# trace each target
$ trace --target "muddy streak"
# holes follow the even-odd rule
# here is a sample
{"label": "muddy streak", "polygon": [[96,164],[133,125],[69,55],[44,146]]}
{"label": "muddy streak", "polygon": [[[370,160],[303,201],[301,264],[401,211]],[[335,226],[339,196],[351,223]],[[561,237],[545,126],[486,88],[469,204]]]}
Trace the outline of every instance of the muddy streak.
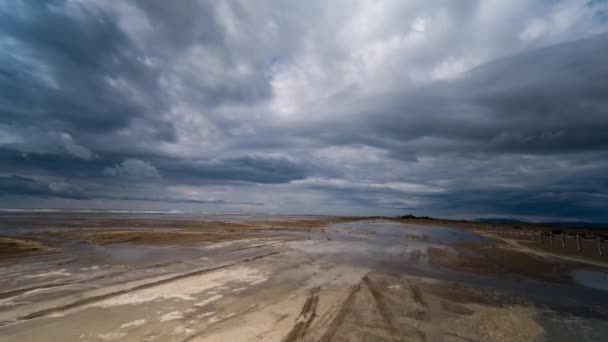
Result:
{"label": "muddy streak", "polygon": [[420,307],[416,309],[410,316],[414,319],[421,321],[429,321],[431,317],[428,309],[428,304],[425,300],[421,291],[419,287],[414,284],[410,280],[406,283],[408,283],[412,298]]}
{"label": "muddy streak", "polygon": [[[72,285],[90,283],[94,281],[116,277],[132,272],[134,270],[117,270],[119,271],[114,271],[104,274],[83,279],[60,282],[53,282],[46,284],[40,284],[32,286],[20,288],[4,292],[0,292],[0,299],[2,299],[16,296],[35,290],[48,289]],[[174,262],[158,263],[138,268],[139,271],[161,268],[182,263],[181,261]]]}
{"label": "muddy streak", "polygon": [[319,292],[321,288],[317,287],[312,290],[312,292],[305,302],[299,315],[296,319],[296,323],[292,329],[288,334],[283,340],[285,342],[291,342],[302,341],[305,336],[308,329],[316,316],[316,309],[319,299]]}
{"label": "muddy streak", "polygon": [[454,337],[460,340],[472,342],[476,342],[476,341],[470,338],[453,333],[449,332],[444,332],[443,334],[447,336]]}
{"label": "muddy streak", "polygon": [[395,340],[396,333],[396,329],[393,321],[392,316],[384,300],[381,290],[375,286],[375,285],[368,275],[365,275],[362,280],[367,287],[370,291],[374,300],[375,305],[383,320],[389,333],[390,333],[392,340]]}
{"label": "muddy streak", "polygon": [[428,306],[424,299],[422,294],[420,290],[417,286],[413,285],[411,285],[412,295],[415,301],[421,305],[421,306],[426,307]]}
{"label": "muddy streak", "polygon": [[[232,263],[194,271],[153,282],[144,284],[130,288],[79,300],[57,307],[49,308],[18,317],[18,320],[27,320],[75,308],[101,301],[109,298],[128,293],[168,283],[177,280],[200,275],[226,268],[234,266],[241,263],[245,263],[269,256],[281,253],[277,251],[264,254],[248,258]],[[9,322],[6,322],[0,325],[1,326]]]}
{"label": "muddy streak", "polygon": [[344,301],[340,309],[337,313],[333,320],[329,325],[327,329],[319,341],[322,342],[330,342],[333,338],[337,331],[342,325],[346,317],[352,310],[353,305],[356,295],[359,291],[361,286],[361,282],[356,284],[356,285],[352,287],[347,297]]}
{"label": "muddy streak", "polygon": [[39,290],[57,288],[75,284],[80,282],[76,281],[69,281],[71,282],[52,283],[39,285],[28,287],[13,290],[0,293],[0,299],[4,299],[24,294],[24,293],[29,292],[35,290]]}

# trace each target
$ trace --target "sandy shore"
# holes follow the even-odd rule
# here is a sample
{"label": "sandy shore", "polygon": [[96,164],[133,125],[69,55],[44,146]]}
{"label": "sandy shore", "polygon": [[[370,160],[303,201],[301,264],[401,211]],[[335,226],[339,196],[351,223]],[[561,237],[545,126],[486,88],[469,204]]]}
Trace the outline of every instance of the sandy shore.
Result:
{"label": "sandy shore", "polygon": [[596,341],[608,331],[608,292],[580,281],[572,274],[605,275],[606,267],[594,260],[568,259],[529,248],[523,244],[476,231],[476,227],[423,226],[391,221],[301,217],[216,217],[210,218],[76,216],[62,215],[20,215],[2,220],[0,246],[6,247],[0,257],[0,341],[414,341],[571,341]]}

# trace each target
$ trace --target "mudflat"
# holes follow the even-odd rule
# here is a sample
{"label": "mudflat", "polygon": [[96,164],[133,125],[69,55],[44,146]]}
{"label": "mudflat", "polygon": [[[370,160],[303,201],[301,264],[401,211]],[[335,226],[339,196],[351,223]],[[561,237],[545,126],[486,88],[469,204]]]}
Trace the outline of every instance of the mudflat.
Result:
{"label": "mudflat", "polygon": [[599,258],[554,253],[527,240],[501,236],[474,224],[442,222],[405,222],[396,220],[301,216],[79,213],[6,213],[0,219],[0,341],[436,341],[602,341],[608,334],[608,263]]}

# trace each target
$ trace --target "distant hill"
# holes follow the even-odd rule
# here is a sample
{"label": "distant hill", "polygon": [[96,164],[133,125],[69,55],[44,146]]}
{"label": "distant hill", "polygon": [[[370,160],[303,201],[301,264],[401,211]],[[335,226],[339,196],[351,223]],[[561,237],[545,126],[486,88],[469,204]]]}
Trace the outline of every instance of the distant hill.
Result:
{"label": "distant hill", "polygon": [[593,228],[608,228],[608,223],[598,223],[579,221],[544,221],[540,222],[526,221],[508,218],[479,218],[474,220],[475,221],[489,223],[493,223],[518,224],[516,223],[525,224],[532,224],[552,226],[568,227]]}

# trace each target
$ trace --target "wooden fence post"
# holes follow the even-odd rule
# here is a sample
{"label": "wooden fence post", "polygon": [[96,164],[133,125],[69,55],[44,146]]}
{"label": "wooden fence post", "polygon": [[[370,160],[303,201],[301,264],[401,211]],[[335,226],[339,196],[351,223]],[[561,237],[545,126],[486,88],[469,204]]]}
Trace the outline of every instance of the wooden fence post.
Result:
{"label": "wooden fence post", "polygon": [[577,246],[578,251],[580,252],[582,251],[580,239],[580,235],[578,234],[576,234]]}
{"label": "wooden fence post", "polygon": [[562,231],[561,235],[562,247],[565,248],[566,248],[566,245],[564,233]]}
{"label": "wooden fence post", "polygon": [[597,241],[598,252],[599,256],[603,257],[603,252],[601,244],[601,238],[598,236],[596,237]]}

